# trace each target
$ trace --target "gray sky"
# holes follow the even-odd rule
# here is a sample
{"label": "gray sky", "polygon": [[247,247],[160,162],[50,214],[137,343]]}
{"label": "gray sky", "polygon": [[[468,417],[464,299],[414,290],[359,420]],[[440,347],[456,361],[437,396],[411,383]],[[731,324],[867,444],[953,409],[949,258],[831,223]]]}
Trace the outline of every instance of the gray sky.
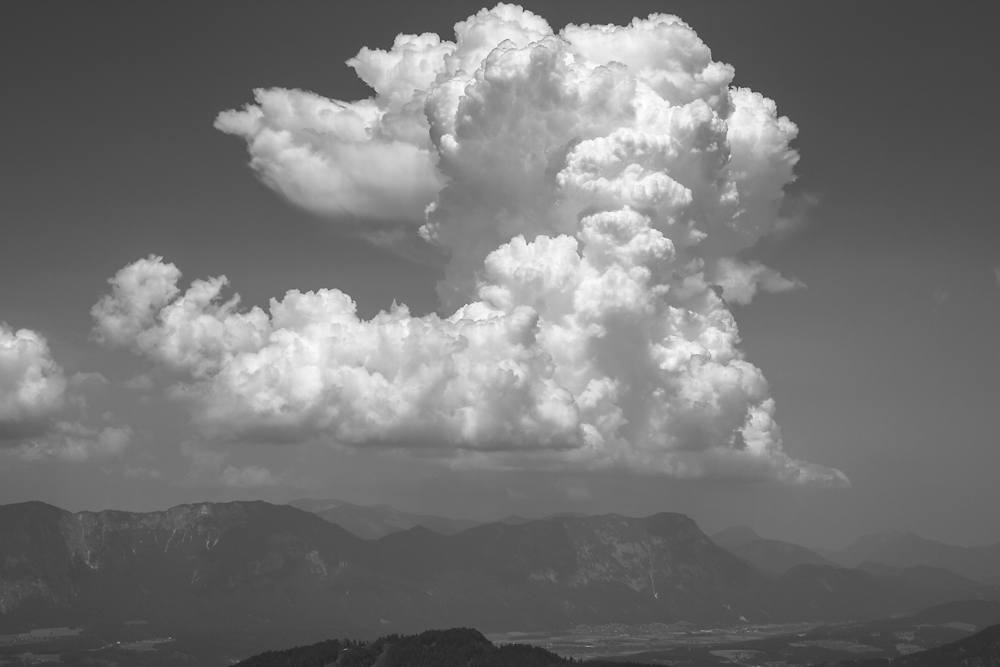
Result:
{"label": "gray sky", "polygon": [[[397,194],[403,214],[377,209],[381,229],[405,230],[401,243],[373,245],[364,201],[353,209],[317,197],[294,206],[248,168],[247,143],[213,128],[218,113],[254,103],[254,88],[301,89],[332,100],[362,100],[373,93],[345,62],[364,47],[390,49],[395,35],[431,32],[453,41],[453,26],[480,8],[466,3],[363,3],[346,13],[340,3],[213,3],[206,5],[8,2],[0,26],[5,86],[0,230],[0,322],[43,336],[66,384],[34,413],[23,403],[1,404],[0,503],[38,499],[71,509],[157,509],[183,502],[256,498],[281,502],[307,495],[481,519],[569,510],[643,515],[664,510],[686,512],[709,531],[746,522],[764,535],[835,547],[867,531],[901,529],[964,545],[1000,540],[997,434],[1000,309],[1000,229],[992,196],[998,140],[988,123],[997,99],[989,4],[852,3],[623,2],[524,3],[558,32],[567,24],[624,24],[655,11],[676,14],[709,46],[712,59],[735,67],[734,84],[767,96],[799,129],[791,145],[800,155],[784,216],[797,206],[801,224],[792,232],[767,234],[736,250],[743,267],[758,262],[807,287],[766,294],[766,283],[747,305],[726,294],[747,361],[766,376],[781,432],[780,447],[757,473],[737,459],[712,459],[672,423],[624,438],[618,459],[572,459],[577,435],[518,427],[477,458],[447,426],[431,426],[407,442],[399,430],[351,431],[296,413],[294,429],[227,412],[225,422],[211,421],[207,407],[230,409],[203,392],[224,363],[201,377],[174,357],[124,334],[118,350],[96,342],[91,308],[112,290],[107,281],[125,267],[153,253],[184,272],[177,286],[225,274],[244,311],[295,290],[337,289],[352,297],[363,320],[401,302],[416,316],[453,314],[435,291],[446,270],[413,241],[416,225],[396,224],[419,200],[421,184],[404,175],[371,200],[387,207]],[[638,442],[664,432],[691,455],[643,458]],[[714,419],[694,415],[698,442],[729,416]],[[549,449],[543,462],[508,449],[526,443]],[[678,460],[708,472],[679,477],[664,470]],[[787,481],[787,470],[805,470],[819,481],[802,484]],[[460,230],[453,235],[464,258],[478,252]],[[850,486],[822,482],[834,468],[850,478]],[[443,454],[420,439],[460,442]],[[691,255],[712,263],[718,253],[694,249]],[[478,417],[483,439],[496,436]],[[626,415],[642,411],[622,398]]]}

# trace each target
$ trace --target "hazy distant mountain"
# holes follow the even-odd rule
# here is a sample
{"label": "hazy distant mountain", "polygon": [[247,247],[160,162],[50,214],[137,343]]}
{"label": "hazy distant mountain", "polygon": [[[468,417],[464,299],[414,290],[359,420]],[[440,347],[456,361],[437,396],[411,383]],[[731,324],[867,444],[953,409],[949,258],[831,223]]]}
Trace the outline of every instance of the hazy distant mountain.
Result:
{"label": "hazy distant mountain", "polygon": [[984,585],[972,579],[942,568],[927,566],[897,567],[871,562],[866,562],[859,565],[857,570],[869,573],[877,580],[881,588],[889,592],[894,599],[902,602],[911,608],[926,607],[948,601],[957,600],[1000,600],[1000,587]]}
{"label": "hazy distant mountain", "polygon": [[322,499],[302,498],[286,503],[289,505],[310,512],[317,513],[344,505],[351,504],[346,501],[338,499]]}
{"label": "hazy distant mountain", "polygon": [[507,525],[520,525],[531,522],[532,519],[527,518],[514,514],[512,514],[499,520],[497,523],[501,523]]}
{"label": "hazy distant mountain", "polygon": [[773,575],[781,575],[797,565],[807,564],[816,565],[835,565],[814,551],[796,544],[782,541],[762,538],[747,526],[733,526],[711,536],[712,541],[764,572]]}
{"label": "hazy distant mountain", "polygon": [[838,552],[827,552],[827,557],[845,566],[853,567],[866,561],[899,567],[928,566],[943,568],[981,582],[1000,576],[1000,542],[989,546],[961,547],[921,537],[911,532],[888,532],[865,535],[848,547]]}
{"label": "hazy distant mountain", "polygon": [[849,569],[826,565],[803,564],[793,567],[775,581],[777,596],[775,607],[788,617],[803,620],[821,620],[837,618],[844,620],[885,617],[906,610],[913,610],[954,601],[1000,600],[1000,587],[982,585],[940,568],[917,567],[911,568],[888,568],[867,562],[864,568]]}
{"label": "hazy distant mountain", "polygon": [[301,499],[287,503],[294,507],[315,513],[330,522],[339,525],[355,535],[364,539],[377,539],[393,533],[409,529],[419,525],[445,535],[449,535],[483,524],[477,521],[407,513],[383,504],[367,506],[358,505],[335,499],[320,500],[308,499]]}
{"label": "hazy distant mountain", "polygon": [[508,525],[520,525],[534,521],[546,521],[559,518],[585,518],[589,515],[582,513],[566,512],[562,512],[545,516],[541,518],[537,519],[528,518],[514,514],[509,515],[501,520],[497,522]]}
{"label": "hazy distant mountain", "polygon": [[868,561],[860,564],[857,568],[885,581],[898,580],[908,586],[913,586],[929,590],[956,590],[976,588],[982,586],[977,581],[943,568],[928,566],[898,567]]}
{"label": "hazy distant mountain", "polygon": [[801,564],[791,568],[774,582],[775,599],[772,606],[781,612],[783,619],[795,619],[800,621],[849,620],[874,619],[900,612],[902,606],[893,591],[880,585],[874,577],[866,572],[826,565]]}
{"label": "hazy distant mountain", "polygon": [[710,536],[710,539],[718,545],[726,549],[738,548],[748,543],[764,539],[751,528],[745,525],[732,526]]}
{"label": "hazy distant mountain", "polygon": [[[318,499],[304,498],[286,503],[294,507],[317,514],[328,521],[344,528],[353,534],[364,539],[378,539],[390,534],[410,529],[416,526],[422,526],[443,535],[451,535],[489,522],[408,513],[384,504],[374,505],[359,505],[337,499]],[[509,515],[498,522],[513,525],[566,517],[582,518],[588,515],[580,513],[562,512],[535,519],[514,515]]]}

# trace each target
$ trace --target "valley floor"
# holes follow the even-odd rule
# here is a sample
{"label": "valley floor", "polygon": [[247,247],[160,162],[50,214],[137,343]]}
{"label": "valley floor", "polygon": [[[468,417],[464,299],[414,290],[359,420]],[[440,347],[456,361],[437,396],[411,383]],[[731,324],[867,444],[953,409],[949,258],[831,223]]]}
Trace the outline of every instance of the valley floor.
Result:
{"label": "valley floor", "polygon": [[578,660],[624,658],[640,653],[685,649],[724,650],[726,646],[759,639],[779,637],[799,637],[821,626],[817,623],[751,624],[723,627],[699,627],[693,624],[681,622],[669,624],[607,624],[592,626],[580,626],[566,632],[554,633],[532,633],[522,632],[494,633],[485,635],[495,644],[516,643],[539,646],[564,657],[571,657]]}

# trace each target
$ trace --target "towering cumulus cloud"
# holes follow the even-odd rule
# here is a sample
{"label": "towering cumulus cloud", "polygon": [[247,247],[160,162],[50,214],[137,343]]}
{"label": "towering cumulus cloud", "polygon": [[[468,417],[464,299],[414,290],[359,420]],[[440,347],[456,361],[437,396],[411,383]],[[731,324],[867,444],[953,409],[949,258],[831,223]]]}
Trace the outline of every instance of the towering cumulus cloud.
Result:
{"label": "towering cumulus cloud", "polygon": [[682,477],[740,477],[845,484],[843,473],[786,456],[763,373],[744,358],[728,301],[747,303],[758,290],[782,291],[802,286],[763,265],[738,261],[735,254],[788,224],[778,213],[798,155],[788,146],[798,129],[759,93],[731,87],[733,67],[716,62],[692,29],[674,16],[654,15],[626,26],[568,26],[556,35],[542,18],[514,6],[500,5],[457,24],[455,43],[430,35],[400,35],[389,52],[365,48],[349,63],[376,94],[363,102],[342,102],[291,89],[257,90],[257,104],[218,115],[217,128],[246,138],[254,167],[266,183],[300,205],[363,228],[393,228],[450,256],[439,292],[444,316],[411,317],[404,305],[360,321],[351,298],[336,289],[288,293],[265,310],[240,308],[238,298],[221,300],[225,277],[197,280],[184,290],[176,267],[154,256],[130,264],[111,279],[112,291],[93,308],[100,340],[127,347],[185,375],[175,392],[189,401],[203,432],[218,437],[284,441],[324,438],[343,445],[396,447],[469,466],[569,469],[616,468]]}

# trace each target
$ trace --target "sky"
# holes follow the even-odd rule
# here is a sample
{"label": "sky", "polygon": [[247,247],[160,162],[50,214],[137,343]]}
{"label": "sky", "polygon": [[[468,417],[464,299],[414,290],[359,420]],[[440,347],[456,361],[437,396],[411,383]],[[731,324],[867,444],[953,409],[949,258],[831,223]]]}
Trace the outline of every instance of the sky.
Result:
{"label": "sky", "polygon": [[994,418],[1000,406],[1000,228],[993,196],[998,140],[988,121],[997,101],[989,3],[621,2],[526,2],[519,8],[460,2],[418,3],[221,2],[176,4],[9,2],[0,25],[5,88],[0,233],[0,504],[37,499],[69,509],[152,511],[185,502],[324,497],[481,520],[562,512],[688,513],[708,532],[746,523],[765,536],[836,548],[867,532],[902,529],[964,546],[1000,541],[1000,444]]}

